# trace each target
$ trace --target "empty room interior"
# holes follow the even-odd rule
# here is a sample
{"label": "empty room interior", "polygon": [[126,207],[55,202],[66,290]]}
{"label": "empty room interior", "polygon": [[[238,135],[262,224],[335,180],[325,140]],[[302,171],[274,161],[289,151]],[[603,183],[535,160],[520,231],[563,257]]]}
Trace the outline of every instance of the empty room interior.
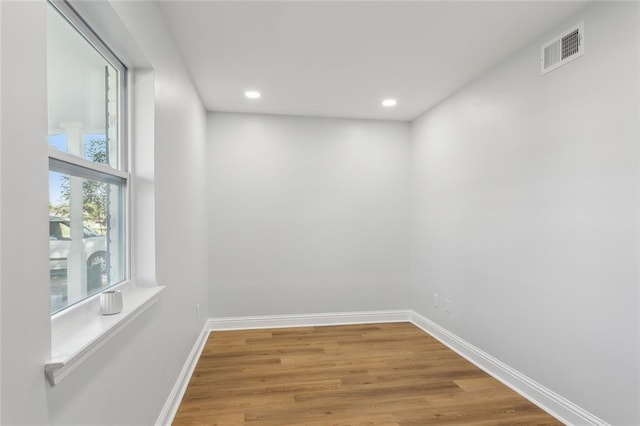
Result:
{"label": "empty room interior", "polygon": [[527,424],[640,426],[640,3],[611,1],[410,1],[266,1],[0,0],[0,425],[302,424],[317,425]]}

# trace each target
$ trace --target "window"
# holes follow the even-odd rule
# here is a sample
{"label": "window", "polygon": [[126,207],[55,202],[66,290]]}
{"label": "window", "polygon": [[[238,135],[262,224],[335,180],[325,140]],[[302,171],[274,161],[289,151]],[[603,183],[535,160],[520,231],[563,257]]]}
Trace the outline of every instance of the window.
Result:
{"label": "window", "polygon": [[73,11],[66,2],[52,0],[48,7],[47,28],[48,140],[49,150],[49,217],[50,309],[53,314],[125,280],[128,276],[127,209],[129,180],[125,131],[127,69]]}

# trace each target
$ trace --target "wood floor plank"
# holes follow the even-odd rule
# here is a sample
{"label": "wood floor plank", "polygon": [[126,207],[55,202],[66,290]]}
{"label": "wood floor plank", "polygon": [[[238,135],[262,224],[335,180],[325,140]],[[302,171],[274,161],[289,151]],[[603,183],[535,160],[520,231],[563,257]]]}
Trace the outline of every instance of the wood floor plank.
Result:
{"label": "wood floor plank", "polygon": [[406,426],[421,425],[559,425],[559,422],[410,323],[356,325],[215,332],[211,333],[200,358],[174,421],[174,425],[240,425],[263,426],[301,425],[313,426],[350,425]]}

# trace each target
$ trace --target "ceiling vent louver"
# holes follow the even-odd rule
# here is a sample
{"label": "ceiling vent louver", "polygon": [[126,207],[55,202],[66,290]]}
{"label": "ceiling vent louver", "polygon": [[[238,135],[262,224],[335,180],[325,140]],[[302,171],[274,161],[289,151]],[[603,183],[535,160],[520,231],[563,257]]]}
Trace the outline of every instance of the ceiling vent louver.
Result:
{"label": "ceiling vent louver", "polygon": [[541,74],[543,75],[583,55],[584,51],[584,22],[580,22],[545,44],[541,48]]}

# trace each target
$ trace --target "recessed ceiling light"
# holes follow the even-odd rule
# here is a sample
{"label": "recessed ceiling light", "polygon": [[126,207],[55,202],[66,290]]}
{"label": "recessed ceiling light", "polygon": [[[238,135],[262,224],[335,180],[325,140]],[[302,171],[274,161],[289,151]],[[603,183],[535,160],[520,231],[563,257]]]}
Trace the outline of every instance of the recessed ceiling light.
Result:
{"label": "recessed ceiling light", "polygon": [[257,99],[261,97],[261,93],[257,91],[250,90],[245,92],[245,97],[251,99]]}
{"label": "recessed ceiling light", "polygon": [[382,101],[382,106],[387,107],[391,107],[396,106],[397,102],[395,99],[386,99]]}

